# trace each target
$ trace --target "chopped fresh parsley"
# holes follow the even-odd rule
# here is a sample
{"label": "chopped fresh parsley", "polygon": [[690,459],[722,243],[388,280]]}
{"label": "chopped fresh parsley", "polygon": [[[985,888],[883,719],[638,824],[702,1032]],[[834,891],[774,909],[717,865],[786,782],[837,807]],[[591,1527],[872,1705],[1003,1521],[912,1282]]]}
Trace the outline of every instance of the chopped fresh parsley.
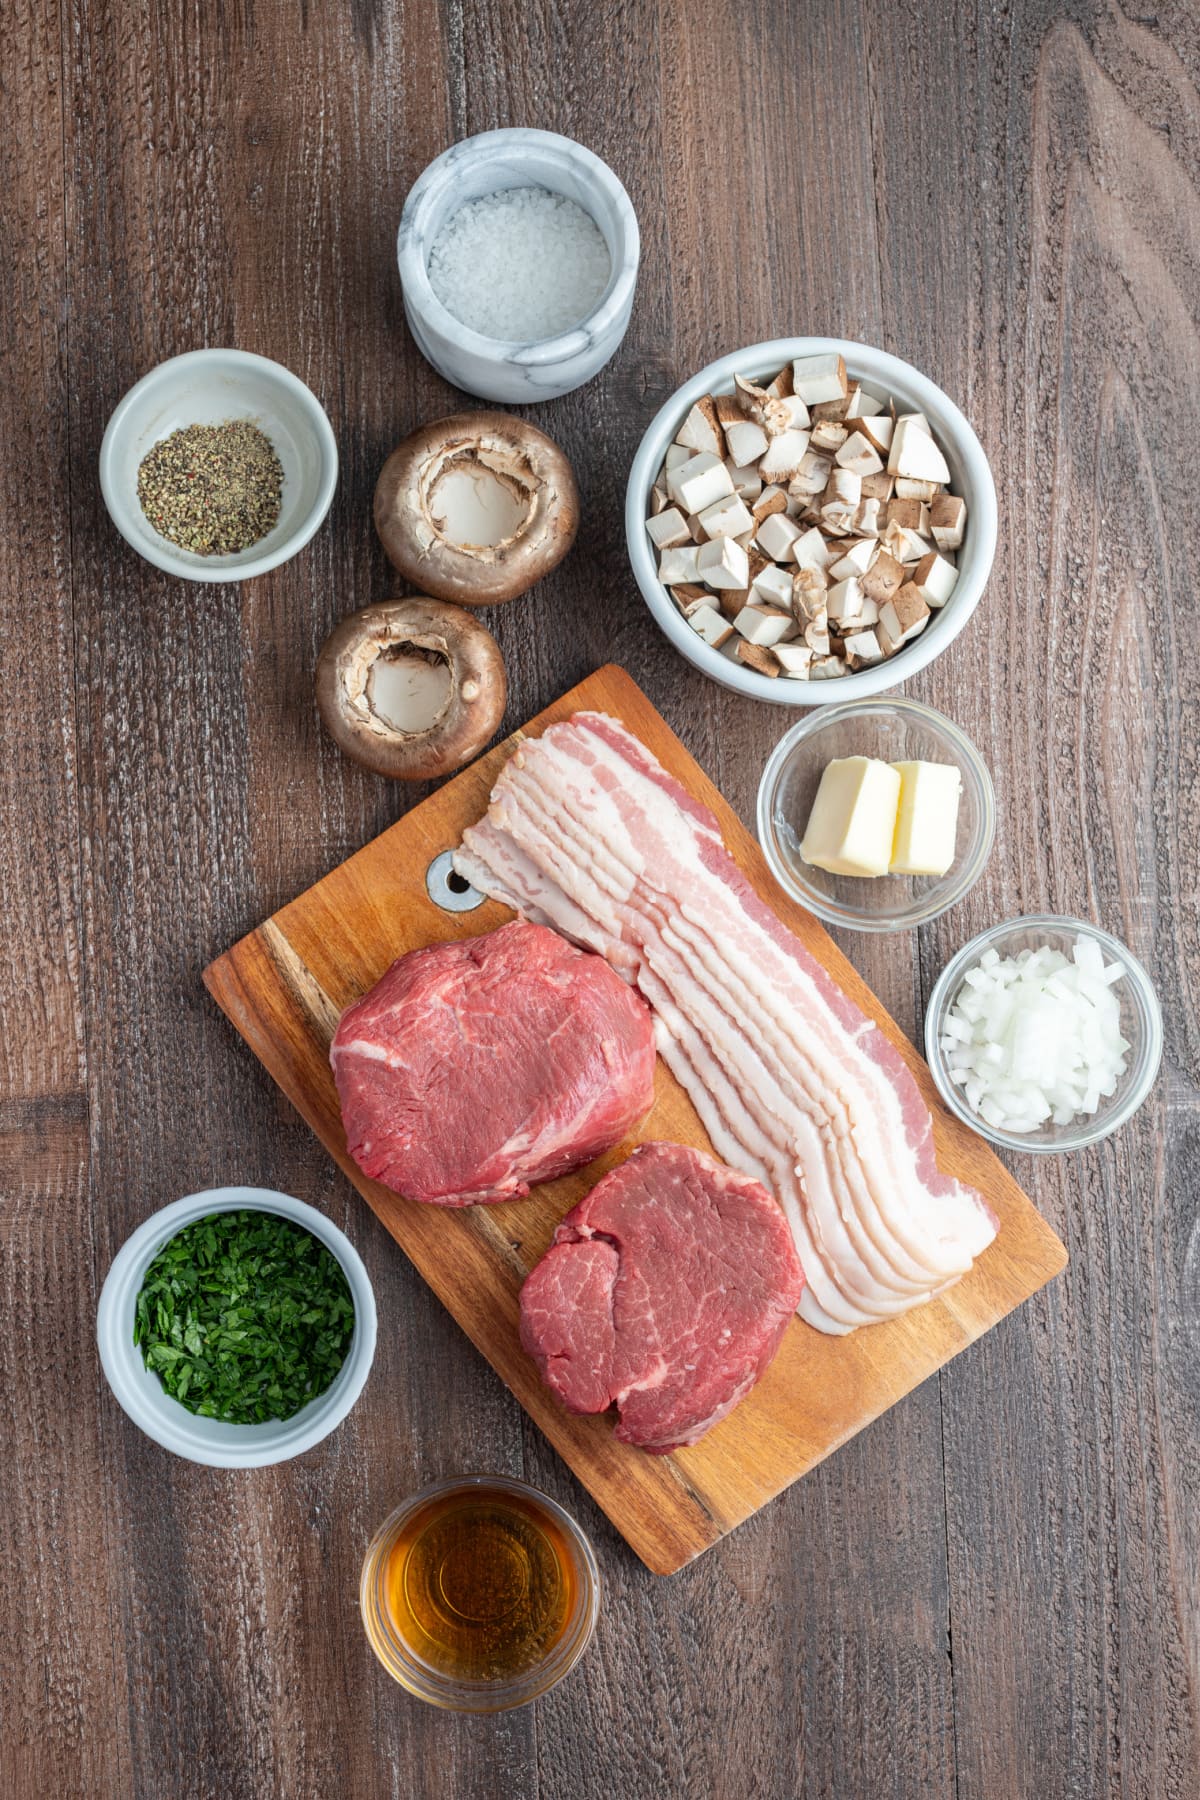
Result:
{"label": "chopped fresh parsley", "polygon": [[136,1302],[134,1337],[148,1369],[158,1374],[166,1391],[194,1414],[233,1423],[258,1423],[289,1418],[328,1387],[342,1367],[354,1328],[354,1306],[345,1274],[333,1254],[302,1226],[273,1213],[244,1210],[213,1213],[184,1228],[162,1248],[149,1267]]}

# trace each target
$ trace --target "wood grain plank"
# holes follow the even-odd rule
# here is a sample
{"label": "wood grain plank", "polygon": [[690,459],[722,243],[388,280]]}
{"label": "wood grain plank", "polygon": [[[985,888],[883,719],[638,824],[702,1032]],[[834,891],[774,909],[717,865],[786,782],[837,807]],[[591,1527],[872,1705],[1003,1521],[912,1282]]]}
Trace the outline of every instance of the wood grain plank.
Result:
{"label": "wood grain plank", "polygon": [[[1197,1493],[1200,1371],[1194,1334],[1194,1186],[1196,910],[1178,875],[1194,863],[1196,678],[1181,654],[1181,615],[1198,577],[1195,532],[1173,533],[1170,519],[1195,516],[1196,453],[1163,454],[1198,399],[1196,41],[1173,10],[1137,21],[1087,6],[1069,21],[1054,9],[1024,4],[1005,17],[946,16],[945,60],[928,100],[961,153],[926,178],[880,185],[888,323],[899,345],[920,343],[928,317],[959,312],[963,326],[928,343],[926,366],[966,404],[990,452],[1002,501],[1000,557],[984,603],[990,627],[969,633],[924,678],[931,697],[962,715],[963,695],[997,694],[1004,704],[975,707],[974,735],[1002,774],[1000,840],[1007,848],[964,907],[933,929],[923,959],[927,984],[956,942],[991,919],[1040,908],[1092,917],[1128,941],[1149,967],[1167,1007],[1168,1065],[1159,1091],[1133,1125],[1085,1157],[1048,1163],[1023,1159],[1022,1177],[1072,1250],[1066,1279],[964,1359],[964,1380],[943,1386],[959,1781],[962,1796],[1031,1790],[1082,1796],[1190,1793],[1200,1761]],[[871,33],[880,87],[904,79],[920,55],[927,22],[905,19]],[[935,149],[926,139],[905,149],[905,167],[924,172]],[[894,134],[881,114],[877,142]]]}
{"label": "wood grain plank", "polygon": [[[538,1188],[522,1203],[446,1211],[409,1202],[362,1176],[347,1151],[327,1052],[337,1017],[405,950],[494,929],[509,913],[493,901],[465,914],[441,911],[425,892],[424,870],[484,812],[495,776],[522,739],[579,710],[597,709],[621,718],[677,778],[716,812],[727,846],[759,893],[900,1049],[932,1106],[937,1102],[930,1078],[917,1054],[816,920],[781,896],[756,845],[626,673],[611,664],[579,685],[207,968],[205,983],[261,1060],[460,1323],[652,1571],[672,1573],[873,1419],[1062,1268],[1063,1249],[980,1139],[936,1108],[935,1138],[942,1167],[983,1190],[1003,1221],[1000,1235],[969,1276],[936,1302],[847,1339],[829,1339],[794,1320],[768,1375],[727,1421],[691,1448],[653,1459],[615,1441],[607,1418],[570,1416],[558,1406],[519,1347],[517,1291],[565,1211],[629,1148],[626,1143],[596,1165]],[[675,1079],[659,1066],[654,1110],[635,1136],[710,1145],[693,1109]]]}
{"label": "wood grain plank", "polygon": [[86,971],[80,890],[69,495],[62,477],[68,454],[67,265],[63,235],[62,38],[58,9],[18,3],[0,18],[0,83],[6,116],[0,147],[0,235],[9,249],[0,290],[0,358],[6,406],[0,445],[0,690],[4,727],[0,750],[0,1021],[0,1488],[5,1550],[0,1567],[0,1793],[120,1793],[128,1775],[127,1667],[111,1621],[120,1578],[110,1521],[99,1506],[106,1448],[98,1412],[100,1377],[94,1348],[95,1256],[89,1204],[90,1139],[85,1008]]}

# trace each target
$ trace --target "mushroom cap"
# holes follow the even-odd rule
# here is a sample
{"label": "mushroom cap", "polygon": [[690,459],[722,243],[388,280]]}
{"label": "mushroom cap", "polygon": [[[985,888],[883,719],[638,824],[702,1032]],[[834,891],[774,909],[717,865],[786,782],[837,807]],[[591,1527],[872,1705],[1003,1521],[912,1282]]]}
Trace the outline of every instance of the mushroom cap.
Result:
{"label": "mushroom cap", "polygon": [[[501,723],[508,689],[503,658],[494,638],[478,619],[462,609],[423,595],[371,605],[342,619],[323,646],[316,669],[316,699],[323,722],[338,746],[351,758],[379,775],[405,780],[432,780],[462,767],[492,738]],[[372,668],[380,657],[411,650],[444,662],[449,670],[449,692],[433,723],[420,730],[401,731],[372,708],[369,687]]]}
{"label": "mushroom cap", "polygon": [[[570,464],[559,446],[536,426],[497,410],[479,410],[432,421],[409,434],[387,459],[376,486],[373,508],[376,527],[389,559],[406,579],[436,597],[470,607],[499,604],[523,594],[557,565],[572,545],[578,525],[579,496]],[[468,474],[474,469],[494,480],[523,511],[514,529],[490,545],[454,542],[433,512],[438,483],[453,470]]]}

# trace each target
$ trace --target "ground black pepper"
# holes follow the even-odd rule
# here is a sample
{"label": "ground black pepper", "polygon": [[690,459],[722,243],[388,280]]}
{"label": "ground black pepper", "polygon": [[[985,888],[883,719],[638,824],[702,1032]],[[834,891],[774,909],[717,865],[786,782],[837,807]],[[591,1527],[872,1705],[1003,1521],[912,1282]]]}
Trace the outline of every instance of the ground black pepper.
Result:
{"label": "ground black pepper", "polygon": [[153,447],[139,465],[137,489],[140,505],[151,524],[172,543],[203,556],[238,553],[265,536],[278,521],[284,475],[272,442],[251,422],[243,420],[214,425],[193,425],[179,429]]}

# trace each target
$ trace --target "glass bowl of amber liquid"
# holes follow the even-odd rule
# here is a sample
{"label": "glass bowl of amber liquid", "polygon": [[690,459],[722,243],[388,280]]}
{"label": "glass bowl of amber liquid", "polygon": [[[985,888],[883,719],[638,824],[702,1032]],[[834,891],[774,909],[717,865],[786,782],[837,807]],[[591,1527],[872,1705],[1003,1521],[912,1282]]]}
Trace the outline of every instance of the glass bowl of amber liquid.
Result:
{"label": "glass bowl of amber liquid", "polygon": [[463,1712],[494,1712],[524,1705],[555,1686],[578,1662],[593,1635],[599,1608],[599,1575],[592,1546],[568,1514],[551,1499],[521,1482],[498,1476],[475,1475],[438,1482],[407,1499],[386,1520],[367,1550],[360,1583],[360,1605],[368,1638],[383,1667],[409,1692],[434,1705]]}

